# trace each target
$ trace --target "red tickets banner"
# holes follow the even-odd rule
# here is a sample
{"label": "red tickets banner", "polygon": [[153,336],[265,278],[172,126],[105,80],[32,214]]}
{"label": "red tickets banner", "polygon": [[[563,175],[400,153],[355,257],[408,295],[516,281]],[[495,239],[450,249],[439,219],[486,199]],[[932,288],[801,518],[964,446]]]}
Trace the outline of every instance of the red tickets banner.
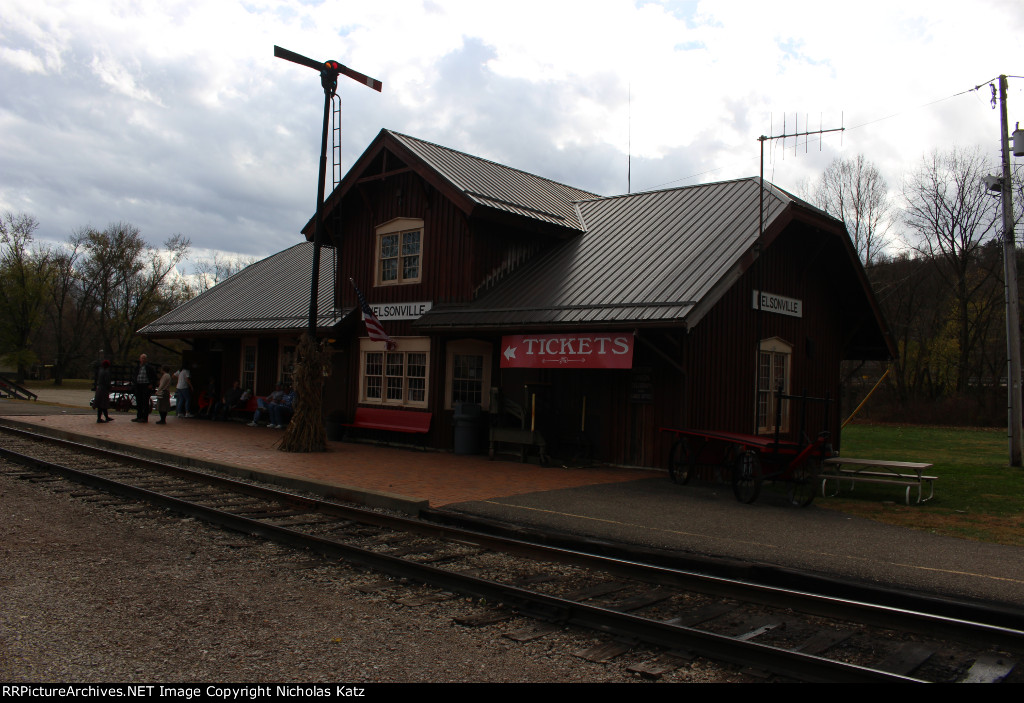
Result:
{"label": "red tickets banner", "polygon": [[515,335],[502,336],[500,368],[628,369],[632,368],[633,338],[632,333],[604,333],[580,334],[567,333],[563,334]]}

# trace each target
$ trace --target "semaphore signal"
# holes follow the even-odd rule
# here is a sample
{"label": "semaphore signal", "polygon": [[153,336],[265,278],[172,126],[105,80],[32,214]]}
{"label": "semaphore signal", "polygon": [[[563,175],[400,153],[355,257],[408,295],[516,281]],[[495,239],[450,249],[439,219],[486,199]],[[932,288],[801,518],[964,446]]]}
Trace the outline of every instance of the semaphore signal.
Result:
{"label": "semaphore signal", "polygon": [[319,282],[320,251],[323,237],[322,212],[324,197],[326,170],[326,153],[330,106],[337,90],[337,76],[344,75],[351,78],[378,92],[382,92],[382,82],[345,66],[335,60],[317,61],[297,53],[274,45],[274,56],[319,71],[325,95],[316,211],[314,227],[314,246],[308,326],[309,336],[315,339]]}

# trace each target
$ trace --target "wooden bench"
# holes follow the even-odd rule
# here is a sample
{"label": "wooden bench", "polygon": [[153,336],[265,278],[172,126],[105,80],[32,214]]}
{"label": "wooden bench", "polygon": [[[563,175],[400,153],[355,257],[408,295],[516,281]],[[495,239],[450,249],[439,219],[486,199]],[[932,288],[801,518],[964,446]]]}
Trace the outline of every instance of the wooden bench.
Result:
{"label": "wooden bench", "polygon": [[[857,482],[896,485],[905,487],[905,504],[910,505],[911,488],[917,487],[917,503],[926,502],[934,497],[934,482],[938,477],[923,474],[934,465],[925,463],[833,457],[823,461],[823,471],[819,476],[822,480],[822,497],[834,496],[839,493],[842,481],[849,481],[851,491]],[[825,490],[829,481],[836,481],[835,491],[830,494]],[[926,483],[930,494],[924,498],[923,489]]]}
{"label": "wooden bench", "polygon": [[346,427],[361,429],[403,433],[408,434],[425,435],[429,432],[432,413],[383,408],[356,407],[355,416],[352,423],[341,423]]}

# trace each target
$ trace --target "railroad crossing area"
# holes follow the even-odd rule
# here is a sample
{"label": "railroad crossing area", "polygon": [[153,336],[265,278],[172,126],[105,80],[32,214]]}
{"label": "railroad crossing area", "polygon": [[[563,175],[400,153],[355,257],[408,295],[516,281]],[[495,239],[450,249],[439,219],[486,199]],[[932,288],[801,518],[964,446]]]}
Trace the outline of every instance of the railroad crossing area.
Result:
{"label": "railroad crossing area", "polygon": [[878,523],[830,510],[826,498],[805,509],[792,508],[784,489],[767,488],[755,505],[737,503],[730,485],[697,482],[684,486],[672,483],[665,472],[645,469],[545,467],[508,458],[491,461],[485,456],[466,456],[353,442],[330,442],[327,453],[293,454],[277,450],[282,431],[242,424],[170,417],[166,425],[131,423],[134,414],[114,413],[115,422],[98,424],[94,412],[72,396],[32,401],[0,400],[0,424],[28,425],[43,432],[111,448],[123,448],[160,460],[176,460],[334,497],[414,513],[429,508],[458,518],[491,520],[548,533],[558,533],[664,550],[682,555],[775,570],[799,572],[951,596],[992,600],[1020,607],[1024,602],[1024,548],[973,542]]}

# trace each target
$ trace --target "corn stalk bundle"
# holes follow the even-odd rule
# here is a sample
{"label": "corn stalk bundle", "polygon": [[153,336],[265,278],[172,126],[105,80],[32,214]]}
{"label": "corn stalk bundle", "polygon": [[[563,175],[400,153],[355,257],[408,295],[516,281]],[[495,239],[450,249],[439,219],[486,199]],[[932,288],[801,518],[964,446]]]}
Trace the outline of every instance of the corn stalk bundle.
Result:
{"label": "corn stalk bundle", "polygon": [[326,451],[326,438],[322,407],[322,390],[324,379],[330,369],[330,353],[326,345],[326,341],[319,343],[306,332],[302,337],[297,350],[297,357],[293,379],[296,395],[294,414],[279,444],[279,450],[290,452],[315,452]]}

